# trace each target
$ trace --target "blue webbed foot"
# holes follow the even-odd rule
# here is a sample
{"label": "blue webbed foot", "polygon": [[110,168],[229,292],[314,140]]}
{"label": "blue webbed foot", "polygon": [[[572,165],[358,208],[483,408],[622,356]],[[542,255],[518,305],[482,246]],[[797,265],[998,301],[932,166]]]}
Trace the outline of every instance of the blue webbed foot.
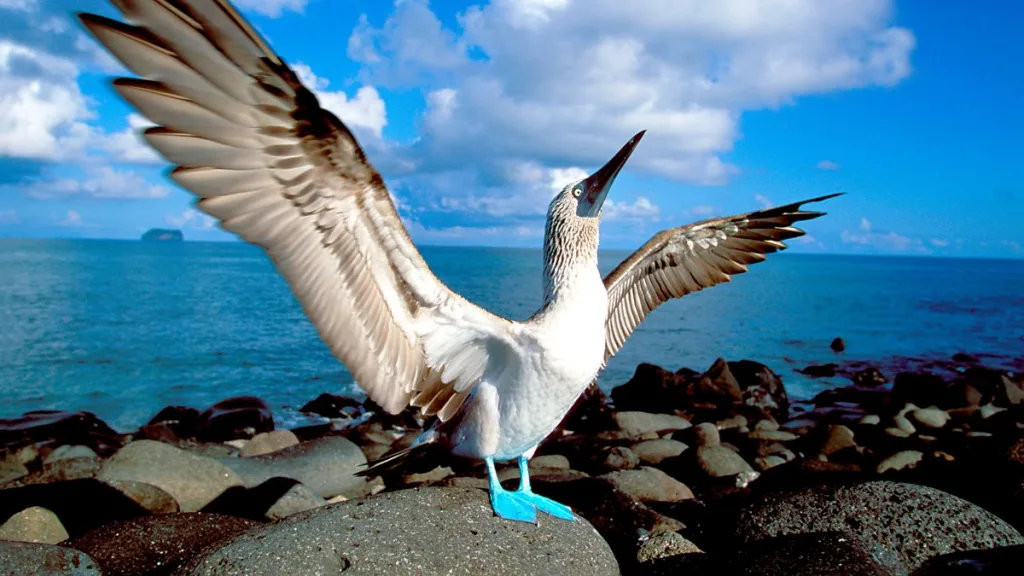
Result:
{"label": "blue webbed foot", "polygon": [[490,489],[490,501],[494,512],[497,516],[507,520],[512,520],[533,523],[537,523],[537,507],[520,497],[519,493],[505,490],[498,482],[492,459],[488,458],[486,462],[488,470]]}
{"label": "blue webbed foot", "polygon": [[539,510],[554,517],[570,521],[576,521],[577,518],[569,507],[543,496],[534,493],[530,485],[528,465],[528,460],[523,457],[519,457],[519,467],[521,479],[520,488],[515,492],[515,496],[525,502]]}

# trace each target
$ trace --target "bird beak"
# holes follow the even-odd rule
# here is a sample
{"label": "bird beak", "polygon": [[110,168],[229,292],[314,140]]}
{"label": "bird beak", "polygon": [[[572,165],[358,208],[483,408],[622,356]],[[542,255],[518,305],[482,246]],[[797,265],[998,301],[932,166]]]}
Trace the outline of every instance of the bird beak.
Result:
{"label": "bird beak", "polygon": [[612,159],[608,161],[605,165],[582,182],[583,194],[578,204],[577,215],[587,217],[595,217],[599,214],[606,197],[615,179],[645,133],[644,129],[638,133],[625,144]]}

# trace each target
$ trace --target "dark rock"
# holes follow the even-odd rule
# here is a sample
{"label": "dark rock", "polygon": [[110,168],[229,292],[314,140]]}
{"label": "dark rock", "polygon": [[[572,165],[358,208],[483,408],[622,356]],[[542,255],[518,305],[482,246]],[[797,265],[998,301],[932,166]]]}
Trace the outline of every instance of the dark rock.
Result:
{"label": "dark rock", "polygon": [[246,458],[223,458],[218,461],[237,473],[245,487],[253,488],[274,477],[290,478],[302,483],[325,499],[341,495],[352,497],[363,496],[367,485],[364,478],[354,475],[368,461],[359,447],[349,440],[340,436],[327,436],[300,444],[269,454]]}
{"label": "dark rock", "polygon": [[688,402],[687,386],[694,379],[685,375],[671,372],[653,364],[641,363],[637,367],[631,379],[624,384],[616,387],[610,393],[616,409],[626,411],[673,413],[675,409],[685,407]]}
{"label": "dark rock", "polygon": [[809,365],[801,370],[799,372],[811,377],[833,377],[837,374],[838,365],[834,363],[829,363],[822,365]]}
{"label": "dark rock", "polygon": [[10,488],[30,485],[93,478],[99,470],[102,462],[97,458],[72,458],[59,460],[44,465],[42,469],[21,478],[4,486]]}
{"label": "dark rock", "polygon": [[223,441],[242,438],[250,438],[259,433],[274,430],[274,423],[270,407],[259,397],[243,396],[224,400],[210,407],[199,416],[196,426],[196,437],[203,441]]}
{"label": "dark rock", "polygon": [[745,544],[735,550],[719,553],[708,559],[699,568],[686,571],[689,559],[672,558],[659,560],[651,564],[649,574],[684,574],[696,576],[724,574],[732,574],[750,576],[903,576],[908,573],[896,556],[870,541],[864,541],[849,533],[839,532],[817,532],[776,537]]}
{"label": "dark rock", "polygon": [[50,545],[0,541],[0,576],[102,576],[95,561],[83,552]]}
{"label": "dark rock", "polygon": [[851,378],[855,385],[863,387],[876,387],[888,383],[888,378],[876,368],[872,367],[868,367],[854,373]]}
{"label": "dark rock", "polygon": [[123,480],[108,480],[104,483],[117,490],[153,514],[163,514],[180,512],[180,508],[176,500],[164,490],[152,485],[138,482]]}
{"label": "dark rock", "polygon": [[357,416],[361,413],[362,405],[360,401],[350,398],[327,393],[322,393],[316,398],[308,402],[300,408],[301,412],[314,414],[328,418],[353,418]]}
{"label": "dark rock", "polygon": [[1013,528],[988,512],[957,497],[928,487],[880,481],[848,486],[822,486],[800,491],[769,494],[758,498],[740,513],[735,524],[735,534],[740,541],[747,542],[781,535],[825,531],[850,531],[862,540],[872,542],[896,554],[908,569],[914,570],[930,557],[937,554],[974,549],[983,549],[1024,543],[1024,538]]}
{"label": "dark rock", "polygon": [[621,446],[613,446],[604,450],[598,468],[603,471],[609,471],[630,470],[636,468],[639,464],[639,458],[629,448]]}
{"label": "dark rock", "polygon": [[743,402],[743,392],[737,379],[733,374],[724,358],[719,357],[697,381],[690,386],[690,394],[697,402],[705,402],[719,406],[726,406]]}
{"label": "dark rock", "polygon": [[34,506],[45,508],[55,513],[60,519],[66,530],[72,537],[92,529],[99,525],[115,521],[149,515],[149,511],[128,497],[116,488],[94,479],[86,479],[35,485],[0,490],[0,522],[25,509]]}
{"label": "dark rock", "polygon": [[979,359],[974,356],[961,352],[960,352],[953,355],[951,359],[955,362],[966,363],[974,364],[979,362]]}
{"label": "dark rock", "polygon": [[846,347],[845,341],[841,337],[837,337],[832,340],[830,347],[833,351],[838,353],[845,351]]}
{"label": "dark rock", "polygon": [[1024,546],[1018,545],[982,550],[973,550],[948,554],[932,557],[913,572],[912,576],[972,576],[977,575],[1010,576],[1019,574],[1024,556]]}
{"label": "dark rock", "polygon": [[[198,410],[194,408],[182,406],[168,406],[159,411],[147,424],[144,428],[148,428],[152,427],[169,429],[177,438],[187,439],[196,437],[196,427],[200,414]],[[148,439],[161,440],[155,437]]]}
{"label": "dark rock", "polygon": [[771,416],[777,421],[782,422],[789,419],[789,413],[790,401],[782,381],[778,375],[766,365],[750,360],[742,360],[728,363],[729,368],[739,384],[742,394],[742,404],[756,408]]}
{"label": "dark rock", "polygon": [[13,455],[8,455],[6,458],[0,459],[0,486],[14,482],[28,475],[29,471],[21,461]]}
{"label": "dark rock", "polygon": [[644,567],[648,566],[653,562],[676,556],[692,554],[703,554],[702,550],[694,544],[676,532],[659,532],[648,537],[641,545],[637,553],[637,562]]}
{"label": "dark rock", "polygon": [[901,372],[895,377],[891,394],[893,406],[901,406],[907,403],[911,403],[921,406],[938,405],[946,394],[947,383],[940,376],[926,372],[919,373],[913,372]]}
{"label": "dark rock", "polygon": [[182,511],[193,512],[200,510],[227,489],[242,484],[242,480],[231,470],[212,458],[196,455],[163,443],[147,440],[140,440],[129,444],[105,462],[97,476],[100,480],[134,481],[153,485],[170,494],[178,503]]}
{"label": "dark rock", "polygon": [[40,410],[26,413],[19,418],[9,419],[0,419],[0,450],[12,450],[28,444],[37,444],[54,448],[67,444],[86,445],[102,456],[110,455],[122,445],[119,435],[103,421],[90,412],[71,412],[48,410]]}
{"label": "dark rock", "polygon": [[848,427],[843,425],[829,425],[825,430],[825,434],[819,449],[819,453],[829,456],[847,448],[852,448],[857,446],[854,436],[854,432]]}
{"label": "dark rock", "polygon": [[577,480],[550,482],[534,481],[533,488],[538,493],[570,506],[578,516],[585,518],[609,544],[614,552],[624,573],[631,573],[630,567],[636,560],[636,554],[643,536],[656,532],[678,530],[683,527],[681,523],[658,513],[617,488],[613,482],[604,478],[586,478]]}
{"label": "dark rock", "polygon": [[259,523],[234,517],[201,513],[179,513],[145,517],[106,525],[67,541],[62,545],[84,552],[94,559],[102,569],[105,576],[163,576],[171,573],[182,564],[203,550],[209,549],[237,535],[257,527]]}
{"label": "dark rock", "polygon": [[561,423],[560,428],[575,432],[593,433],[598,431],[611,430],[615,428],[615,423],[612,417],[612,411],[605,393],[593,382],[576,401]]}
{"label": "dark rock", "polygon": [[385,493],[369,499],[345,502],[309,512],[237,536],[226,545],[189,563],[180,573],[195,576],[221,574],[288,574],[294,576],[336,573],[350,569],[357,573],[418,574],[513,574],[554,573],[592,576],[620,573],[617,564],[608,546],[585,521],[571,523],[540,514],[537,525],[502,520],[493,515],[485,491],[464,489],[420,488]]}

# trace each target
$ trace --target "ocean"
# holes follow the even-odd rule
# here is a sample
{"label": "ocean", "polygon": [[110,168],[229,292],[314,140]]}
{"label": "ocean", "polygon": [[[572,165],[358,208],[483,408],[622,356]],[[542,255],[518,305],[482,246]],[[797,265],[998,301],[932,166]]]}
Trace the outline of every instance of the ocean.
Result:
{"label": "ocean", "polygon": [[[39,409],[84,410],[94,412],[118,430],[128,431],[144,423],[162,407],[178,403],[202,409],[228,396],[259,395],[272,406],[280,426],[304,421],[296,408],[323,392],[362,396],[344,367],[328,352],[280,276],[259,249],[243,243],[146,243],[135,241],[61,240],[0,240],[0,419]],[[719,356],[731,360],[750,359],[765,363],[781,375],[791,397],[806,399],[840,380],[808,378],[796,371],[811,363],[870,361],[887,372],[948,359],[956,352],[972,353],[988,365],[1024,371],[1024,261],[822,255],[779,253],[730,282],[662,305],[637,331],[598,379],[605,391],[629,379],[638,363],[647,362],[670,368],[706,369]],[[487,248],[421,247],[424,256],[436,274],[454,290],[487,309],[513,319],[526,319],[540,306],[542,264],[540,250]],[[625,250],[601,253],[600,266],[605,274],[629,254]],[[848,351],[837,355],[828,346],[837,335],[845,339]]]}

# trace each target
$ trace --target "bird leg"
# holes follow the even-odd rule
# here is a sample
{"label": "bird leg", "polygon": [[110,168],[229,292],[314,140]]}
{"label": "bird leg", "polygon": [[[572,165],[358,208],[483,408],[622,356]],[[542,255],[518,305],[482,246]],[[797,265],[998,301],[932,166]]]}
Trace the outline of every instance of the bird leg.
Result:
{"label": "bird leg", "polygon": [[493,458],[489,457],[485,459],[488,472],[490,499],[494,513],[503,519],[534,523],[537,523],[537,507],[532,503],[522,498],[518,492],[511,492],[504,489],[499,482],[495,468]]}
{"label": "bird leg", "polygon": [[576,519],[572,511],[569,507],[537,494],[532,491],[529,478],[528,460],[525,456],[520,456],[518,462],[521,478],[519,489],[515,493],[516,497],[532,505],[537,509],[552,516],[566,520],[575,521]]}

